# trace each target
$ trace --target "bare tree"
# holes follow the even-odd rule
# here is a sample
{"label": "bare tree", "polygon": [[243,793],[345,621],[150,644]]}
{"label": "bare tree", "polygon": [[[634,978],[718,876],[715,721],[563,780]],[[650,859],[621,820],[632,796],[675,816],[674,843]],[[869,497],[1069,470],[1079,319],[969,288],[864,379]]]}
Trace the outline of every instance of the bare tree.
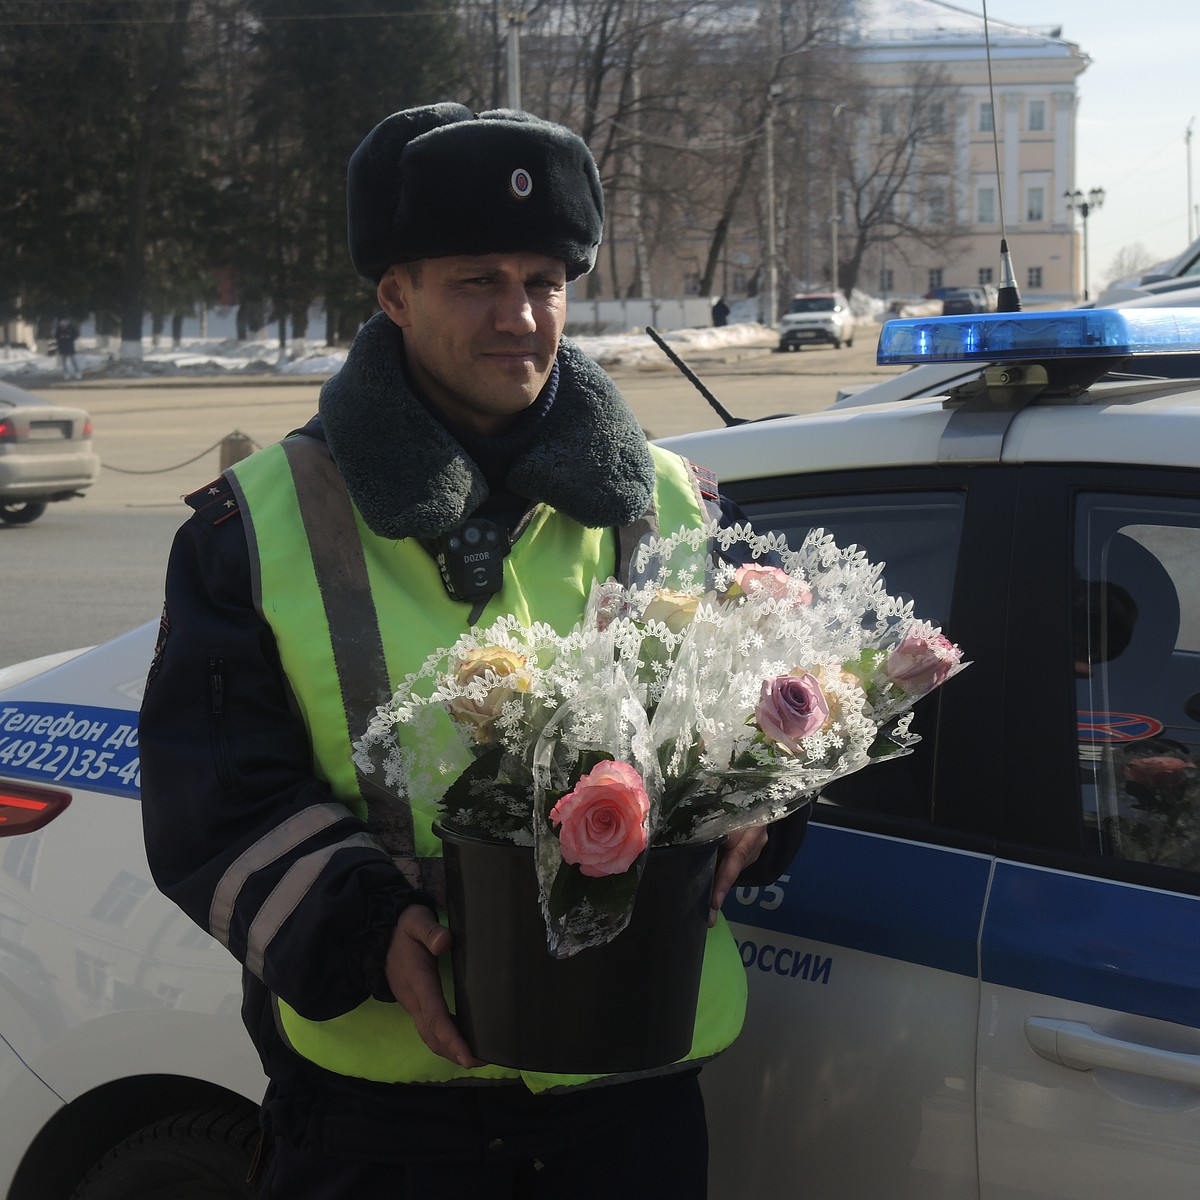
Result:
{"label": "bare tree", "polygon": [[941,69],[924,62],[913,67],[904,88],[869,88],[864,81],[857,90],[862,100],[848,111],[847,135],[840,146],[838,169],[844,253],[839,255],[838,274],[840,287],[847,291],[856,285],[864,258],[870,248],[888,244],[903,259],[916,246],[935,250],[948,259],[956,253],[968,229],[958,220],[954,181],[954,115],[958,97]]}
{"label": "bare tree", "polygon": [[1141,242],[1123,246],[1112,260],[1105,275],[1105,283],[1141,274],[1156,264],[1157,260]]}

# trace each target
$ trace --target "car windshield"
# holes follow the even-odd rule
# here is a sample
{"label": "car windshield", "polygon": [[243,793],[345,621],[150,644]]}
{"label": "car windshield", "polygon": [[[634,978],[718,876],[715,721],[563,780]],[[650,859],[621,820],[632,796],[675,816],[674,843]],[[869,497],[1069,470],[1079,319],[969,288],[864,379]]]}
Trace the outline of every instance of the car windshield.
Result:
{"label": "car windshield", "polygon": [[799,313],[831,311],[835,308],[834,297],[799,297],[792,300],[788,309],[788,313]]}

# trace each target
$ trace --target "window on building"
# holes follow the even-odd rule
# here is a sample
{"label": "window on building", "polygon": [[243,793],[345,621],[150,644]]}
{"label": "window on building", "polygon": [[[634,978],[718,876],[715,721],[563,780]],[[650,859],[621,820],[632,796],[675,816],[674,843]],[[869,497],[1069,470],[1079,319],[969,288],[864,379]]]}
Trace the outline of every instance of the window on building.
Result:
{"label": "window on building", "polygon": [[76,949],[76,969],[75,974],[77,987],[87,1001],[95,1005],[103,1003],[108,990],[108,983],[111,972],[110,964],[101,958]]}
{"label": "window on building", "polygon": [[935,291],[943,286],[943,269],[939,268],[929,269],[929,291]]}
{"label": "window on building", "polygon": [[981,285],[991,285],[994,281],[994,271],[992,267],[984,267],[978,269],[978,283]]}
{"label": "window on building", "polygon": [[1039,266],[1028,268],[1027,279],[1027,286],[1031,289],[1041,289],[1043,286],[1043,269]]}
{"label": "window on building", "polygon": [[1026,219],[1030,222],[1040,222],[1045,220],[1044,204],[1045,196],[1045,189],[1040,186],[1027,188],[1027,210]]}
{"label": "window on building", "polygon": [[978,127],[980,132],[993,132],[995,128],[994,121],[994,110],[991,102],[981,102],[979,108],[979,122]]}
{"label": "window on building", "polygon": [[929,189],[926,198],[926,223],[932,225],[939,225],[944,223],[946,219],[946,192],[940,188],[935,187]]}
{"label": "window on building", "polygon": [[934,101],[929,103],[929,129],[935,135],[941,135],[945,133],[946,127],[946,107],[943,101]]}
{"label": "window on building", "polygon": [[1046,127],[1046,109],[1044,100],[1030,100],[1028,104],[1027,114],[1029,131],[1044,131]]}
{"label": "window on building", "polygon": [[12,838],[7,844],[0,864],[6,874],[28,888],[32,888],[35,862],[37,858],[37,850],[40,843],[39,839],[27,837]]}
{"label": "window on building", "polygon": [[125,870],[120,870],[93,907],[91,913],[92,918],[117,926],[124,926],[139,903],[152,890],[149,882],[136,876]]}
{"label": "window on building", "polygon": [[983,224],[995,223],[996,218],[995,191],[993,187],[982,187],[977,190],[977,222]]}
{"label": "window on building", "polygon": [[895,103],[885,103],[880,106],[880,132],[887,135],[896,133],[897,117],[897,111]]}
{"label": "window on building", "polygon": [[880,272],[880,288],[883,293],[888,293],[894,290],[894,271],[890,268],[882,268]]}

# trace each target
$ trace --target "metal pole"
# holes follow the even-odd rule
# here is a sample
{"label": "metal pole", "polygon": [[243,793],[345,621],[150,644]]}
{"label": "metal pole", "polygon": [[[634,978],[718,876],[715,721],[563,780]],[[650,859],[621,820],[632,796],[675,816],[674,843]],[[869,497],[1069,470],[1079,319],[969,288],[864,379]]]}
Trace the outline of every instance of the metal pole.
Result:
{"label": "metal pole", "polygon": [[839,104],[834,107],[831,122],[831,289],[836,291],[839,286],[838,236],[840,217],[838,199],[836,120],[845,105]]}
{"label": "metal pole", "polygon": [[1192,243],[1194,236],[1193,216],[1194,212],[1192,180],[1192,163],[1191,150],[1193,126],[1195,118],[1193,116],[1189,121],[1185,135],[1185,139],[1187,154],[1187,196],[1188,218],[1188,245]]}
{"label": "metal pole", "polygon": [[1086,302],[1090,299],[1089,288],[1089,257],[1088,224],[1089,206],[1085,201],[1080,207],[1082,221],[1083,243],[1084,301]]}
{"label": "metal pole", "polygon": [[778,275],[776,231],[774,161],[774,141],[773,128],[774,122],[775,88],[769,91],[765,122],[765,166],[767,238],[767,288],[766,325],[773,329],[777,323],[778,291]]}
{"label": "metal pole", "polygon": [[505,14],[508,22],[507,41],[507,102],[510,109],[519,110],[521,105],[520,53],[519,40],[520,25],[526,15],[522,12],[514,11]]}

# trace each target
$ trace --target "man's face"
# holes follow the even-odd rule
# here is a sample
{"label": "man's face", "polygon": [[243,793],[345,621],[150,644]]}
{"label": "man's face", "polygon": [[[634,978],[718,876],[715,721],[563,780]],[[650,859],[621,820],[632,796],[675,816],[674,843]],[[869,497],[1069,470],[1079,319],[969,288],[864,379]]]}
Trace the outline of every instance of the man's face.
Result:
{"label": "man's face", "polygon": [[539,254],[522,253],[423,259],[415,273],[407,266],[392,266],[380,282],[378,293],[381,306],[404,333],[406,356],[412,382],[447,418],[480,434],[499,433],[536,399],[551,373],[566,317],[566,276],[563,262]]}

